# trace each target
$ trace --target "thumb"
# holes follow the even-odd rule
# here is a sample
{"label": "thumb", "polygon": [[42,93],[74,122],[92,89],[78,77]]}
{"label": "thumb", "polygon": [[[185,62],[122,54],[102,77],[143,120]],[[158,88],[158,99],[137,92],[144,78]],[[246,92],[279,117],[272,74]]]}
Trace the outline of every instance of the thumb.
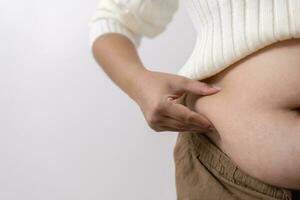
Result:
{"label": "thumb", "polygon": [[210,85],[204,82],[203,82],[196,80],[186,78],[186,79],[182,85],[182,88],[181,88],[183,91],[193,93],[197,95],[207,95],[215,93],[221,90],[221,88],[215,85]]}

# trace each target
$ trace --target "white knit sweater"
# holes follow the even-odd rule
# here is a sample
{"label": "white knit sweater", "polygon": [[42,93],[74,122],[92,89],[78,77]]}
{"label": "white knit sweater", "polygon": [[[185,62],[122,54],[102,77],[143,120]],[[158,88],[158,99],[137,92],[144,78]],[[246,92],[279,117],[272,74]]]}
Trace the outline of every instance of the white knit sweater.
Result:
{"label": "white knit sweater", "polygon": [[[284,40],[291,38],[300,38],[300,0],[182,0],[186,7],[197,32],[197,39],[192,53],[186,62],[176,74],[197,80],[200,80],[213,75],[219,72],[240,59],[252,53],[257,50],[277,41]],[[178,0],[100,0],[100,1],[90,21],[90,47],[97,37],[106,33],[115,32],[125,35],[139,48],[143,37],[153,38],[164,31],[178,9],[179,4]]]}

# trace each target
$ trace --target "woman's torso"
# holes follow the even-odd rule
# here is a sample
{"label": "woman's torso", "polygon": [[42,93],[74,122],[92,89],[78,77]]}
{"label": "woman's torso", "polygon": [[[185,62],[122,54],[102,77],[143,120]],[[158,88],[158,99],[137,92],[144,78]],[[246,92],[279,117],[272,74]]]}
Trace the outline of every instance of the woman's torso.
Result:
{"label": "woman's torso", "polygon": [[189,93],[186,98],[186,105],[194,111],[202,113],[213,123],[218,132],[208,133],[206,135],[243,170],[250,175],[270,184],[282,187],[296,189],[300,189],[300,78],[300,39],[291,39],[272,44],[250,55],[228,67],[214,76],[201,80],[203,82],[220,86],[223,90],[213,95],[199,97]]}

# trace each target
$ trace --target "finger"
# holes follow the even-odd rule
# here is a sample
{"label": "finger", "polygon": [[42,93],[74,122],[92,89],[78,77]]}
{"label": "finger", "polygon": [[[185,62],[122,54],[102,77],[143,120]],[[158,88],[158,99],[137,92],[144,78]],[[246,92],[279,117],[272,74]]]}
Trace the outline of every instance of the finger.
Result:
{"label": "finger", "polygon": [[194,132],[201,133],[205,133],[208,131],[203,131],[202,129],[202,131],[198,129],[187,129],[183,128],[185,129],[180,129],[168,126],[162,126],[162,128],[164,131],[168,131],[181,132]]}
{"label": "finger", "polygon": [[164,125],[163,123],[162,125],[158,125],[154,130],[158,132],[167,131],[184,131],[185,129],[186,128],[182,126],[176,127],[175,127],[171,125],[166,124]]}
{"label": "finger", "polygon": [[183,91],[192,93],[198,95],[208,95],[217,92],[221,90],[221,88],[216,86],[217,85],[210,85],[204,82],[187,78],[186,77],[180,87],[182,88],[179,88]]}
{"label": "finger", "polygon": [[166,131],[171,131],[178,132],[182,132],[185,130],[181,129],[180,129],[168,126],[162,126],[162,128]]}
{"label": "finger", "polygon": [[162,126],[167,126],[178,129],[179,130],[185,129],[186,128],[186,124],[181,121],[178,120],[164,114],[163,117],[163,121],[162,119],[163,123]]}
{"label": "finger", "polygon": [[171,105],[166,108],[165,114],[177,120],[188,124],[192,124],[201,128],[209,128],[209,126],[213,126],[211,122],[204,116],[198,113],[191,110],[187,107],[181,104],[169,104]]}
{"label": "finger", "polygon": [[180,126],[165,124],[167,125],[161,125],[160,128],[167,131],[175,131],[182,132],[189,131],[200,132],[204,132],[206,131],[198,127],[193,126],[193,125],[186,126],[184,125]]}
{"label": "finger", "polygon": [[154,126],[152,126],[152,130],[153,129],[159,132],[162,131],[164,131],[166,127],[171,128],[171,129],[176,131],[178,130],[182,130],[186,127],[184,123],[165,115],[166,114],[161,114],[160,116],[160,120],[156,122]]}

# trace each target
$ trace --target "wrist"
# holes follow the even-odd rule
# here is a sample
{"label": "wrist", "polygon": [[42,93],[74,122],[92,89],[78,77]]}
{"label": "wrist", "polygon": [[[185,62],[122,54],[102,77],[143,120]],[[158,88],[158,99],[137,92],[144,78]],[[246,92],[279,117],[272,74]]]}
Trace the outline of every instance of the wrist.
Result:
{"label": "wrist", "polygon": [[133,73],[130,80],[129,81],[130,86],[128,92],[129,90],[128,94],[138,105],[143,95],[143,93],[145,90],[145,84],[149,84],[147,82],[148,77],[151,72],[151,71],[145,68],[137,70]]}

